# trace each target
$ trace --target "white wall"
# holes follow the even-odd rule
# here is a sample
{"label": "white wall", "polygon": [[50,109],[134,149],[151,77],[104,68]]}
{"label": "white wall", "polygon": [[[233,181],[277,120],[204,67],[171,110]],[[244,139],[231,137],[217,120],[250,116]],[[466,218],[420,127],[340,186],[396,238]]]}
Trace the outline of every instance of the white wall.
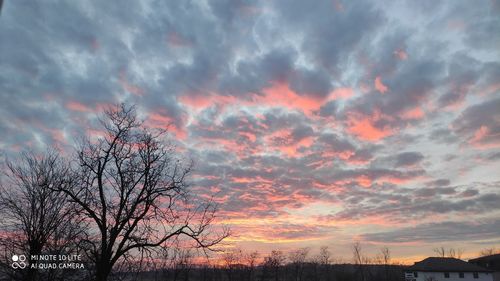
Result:
{"label": "white wall", "polygon": [[[465,272],[464,274],[464,278],[459,278],[459,273],[457,272],[450,272],[450,276],[449,278],[445,278],[444,276],[444,272],[418,272],[418,277],[414,280],[419,281],[435,280],[438,281],[493,281],[493,277],[492,273],[479,273],[479,278],[475,279],[472,272]],[[428,279],[426,278],[431,278],[429,277],[434,277],[434,279]]]}

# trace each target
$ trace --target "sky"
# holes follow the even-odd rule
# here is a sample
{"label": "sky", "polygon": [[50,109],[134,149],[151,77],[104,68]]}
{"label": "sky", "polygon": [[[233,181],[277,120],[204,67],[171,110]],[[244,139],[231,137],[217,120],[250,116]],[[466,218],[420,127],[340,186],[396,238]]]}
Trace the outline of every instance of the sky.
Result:
{"label": "sky", "polygon": [[500,245],[500,2],[487,0],[469,1],[325,1],[246,1],[242,0],[190,1],[48,1],[6,0],[0,15],[0,151],[4,157],[13,157],[27,148],[40,152],[51,145],[70,152],[78,136],[96,130],[96,113],[115,103],[136,104],[140,115],[151,128],[169,128],[179,150],[195,162],[195,169],[189,180],[194,193],[212,197],[220,204],[219,223],[230,225],[234,235],[227,240],[235,247],[265,253],[273,249],[289,250],[304,247],[329,246],[335,257],[352,258],[350,246],[358,240],[368,255],[374,255],[382,246],[390,247],[394,260],[407,261],[433,255],[432,249],[441,246],[465,249],[465,256],[474,257],[482,249]]}

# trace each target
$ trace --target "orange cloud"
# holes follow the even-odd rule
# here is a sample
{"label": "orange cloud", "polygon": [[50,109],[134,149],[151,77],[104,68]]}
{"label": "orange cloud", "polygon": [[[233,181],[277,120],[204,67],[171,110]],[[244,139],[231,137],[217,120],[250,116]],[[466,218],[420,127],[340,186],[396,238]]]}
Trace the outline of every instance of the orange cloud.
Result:
{"label": "orange cloud", "polygon": [[307,114],[319,109],[323,103],[323,99],[307,96],[302,96],[297,94],[289,88],[288,83],[279,82],[275,82],[272,86],[267,88],[263,90],[264,95],[255,95],[253,101],[256,104],[266,105],[273,106],[281,106],[285,107],[289,109],[297,109],[302,111]]}
{"label": "orange cloud", "polygon": [[357,181],[359,185],[366,188],[371,186],[372,185],[372,181],[369,176],[363,175],[362,175],[358,177],[357,176],[356,181]]}
{"label": "orange cloud", "polygon": [[352,113],[348,113],[348,126],[346,130],[350,133],[358,137],[359,139],[369,141],[377,141],[393,134],[394,132],[393,130],[387,127],[381,129],[376,127],[374,123],[382,119],[382,117],[387,118],[377,111],[371,116],[365,116],[360,114]]}
{"label": "orange cloud", "polygon": [[385,85],[383,83],[380,76],[377,76],[374,83],[375,85],[376,90],[383,94],[388,91],[388,87]]}
{"label": "orange cloud", "polygon": [[310,147],[314,141],[314,137],[306,137],[300,140],[294,141],[292,138],[290,129],[282,129],[271,134],[265,137],[265,141],[267,146],[270,150],[276,150],[285,155],[289,157],[294,157],[299,155],[298,149],[302,147]]}

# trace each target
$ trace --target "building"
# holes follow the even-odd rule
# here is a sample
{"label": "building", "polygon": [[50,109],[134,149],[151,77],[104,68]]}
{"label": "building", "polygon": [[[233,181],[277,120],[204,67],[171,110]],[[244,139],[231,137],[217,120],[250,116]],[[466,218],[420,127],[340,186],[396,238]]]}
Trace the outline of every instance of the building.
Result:
{"label": "building", "polygon": [[408,281],[493,281],[493,271],[479,266],[475,264],[469,263],[459,259],[453,258],[429,257],[409,267],[405,270],[405,280]]}
{"label": "building", "polygon": [[472,263],[490,270],[494,271],[493,276],[493,280],[496,281],[500,281],[500,254],[493,254],[495,255],[490,255],[481,257],[474,259],[469,260],[469,263]]}

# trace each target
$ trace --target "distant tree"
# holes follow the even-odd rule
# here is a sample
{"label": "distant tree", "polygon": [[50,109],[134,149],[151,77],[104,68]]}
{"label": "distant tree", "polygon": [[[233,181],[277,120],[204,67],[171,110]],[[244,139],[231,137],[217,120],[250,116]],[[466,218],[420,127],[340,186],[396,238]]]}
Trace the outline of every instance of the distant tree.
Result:
{"label": "distant tree", "polygon": [[433,248],[434,253],[436,253],[438,257],[446,257],[446,253],[447,253],[445,248],[443,247]]}
{"label": "distant tree", "polygon": [[439,257],[449,257],[454,258],[461,259],[461,258],[463,254],[464,250],[460,248],[457,249],[453,248],[446,249],[445,247],[438,247],[433,250],[438,256]]}
{"label": "distant tree", "polygon": [[275,281],[277,281],[281,280],[280,272],[280,268],[285,264],[286,258],[283,252],[278,250],[273,250],[269,255],[264,258],[262,279],[260,280],[266,280],[268,272],[272,272]]}
{"label": "distant tree", "polygon": [[199,249],[209,249],[223,240],[229,233],[225,230],[220,234],[211,233],[210,226],[214,219],[216,210],[213,204],[201,202],[189,196],[189,191],[186,178],[191,171],[192,163],[182,161],[178,156],[175,148],[168,139],[166,130],[152,130],[146,127],[137,118],[135,108],[121,105],[105,111],[104,117],[101,121],[104,135],[96,140],[85,139],[78,148],[72,176],[72,184],[56,186],[54,189],[67,195],[75,206],[77,206],[92,224],[85,240],[88,256],[95,263],[94,273],[96,281],[107,280],[115,264],[121,259],[143,250],[155,248],[178,236],[189,237]]}
{"label": "distant tree", "polygon": [[241,249],[234,249],[236,250],[229,251],[223,254],[222,261],[224,265],[224,270],[227,276],[228,280],[228,281],[232,281],[236,279],[235,278],[236,270],[241,266],[242,266],[243,253],[242,253]]}
{"label": "distant tree", "polygon": [[313,259],[314,263],[315,264],[313,264],[316,277],[316,280],[330,280],[330,266],[332,262],[332,259],[331,252],[328,247],[329,246],[322,246],[318,255]]}
{"label": "distant tree", "polygon": [[173,272],[173,276],[172,280],[175,281],[181,281],[179,280],[188,281],[189,279],[189,273],[193,266],[193,261],[194,255],[192,249],[188,248],[185,249],[180,247],[176,247],[171,251],[170,264],[170,268]]}
{"label": "distant tree", "polygon": [[383,264],[385,265],[389,265],[391,261],[391,256],[390,251],[388,247],[384,247],[381,249],[381,253],[383,260]]}
{"label": "distant tree", "polygon": [[355,242],[352,247],[354,264],[356,265],[356,272],[359,277],[360,281],[365,281],[365,270],[364,266],[367,262],[367,258],[363,256],[362,252],[362,248],[360,242]]}
{"label": "distant tree", "polygon": [[479,256],[485,256],[497,254],[500,254],[500,249],[495,249],[497,248],[494,247],[490,248],[484,249],[480,251]]}
{"label": "distant tree", "polygon": [[323,246],[320,248],[320,252],[318,256],[317,257],[317,261],[322,265],[329,265],[331,262],[331,253],[328,247],[329,246]]}
{"label": "distant tree", "polygon": [[385,280],[389,280],[389,267],[388,267],[391,261],[391,256],[390,251],[388,247],[382,247],[380,251],[380,258],[381,262],[384,266],[384,270]]}
{"label": "distant tree", "polygon": [[257,265],[257,260],[259,256],[259,253],[256,251],[250,253],[244,254],[245,267],[246,271],[245,278],[246,281],[250,281],[253,280],[253,277],[256,265]]}
{"label": "distant tree", "polygon": [[[42,254],[74,254],[77,249],[77,241],[82,231],[83,223],[78,215],[78,209],[71,208],[68,204],[67,197],[59,192],[54,192],[53,188],[66,188],[68,183],[69,168],[57,155],[54,151],[49,151],[39,155],[29,152],[23,153],[18,161],[7,161],[0,190],[0,210],[2,215],[0,219],[0,245],[6,261],[10,262],[3,267],[9,273],[11,257],[14,254],[27,256],[27,262],[31,262],[30,257]],[[36,280],[40,278],[38,270],[30,267],[22,271],[10,272],[11,279]],[[52,278],[60,277],[61,272],[51,270]],[[45,278],[49,278],[49,273],[45,273]]]}
{"label": "distant tree", "polygon": [[293,268],[293,275],[295,280],[298,281],[302,281],[304,266],[304,264],[306,261],[307,256],[310,250],[309,248],[300,248],[289,253],[289,259]]}

